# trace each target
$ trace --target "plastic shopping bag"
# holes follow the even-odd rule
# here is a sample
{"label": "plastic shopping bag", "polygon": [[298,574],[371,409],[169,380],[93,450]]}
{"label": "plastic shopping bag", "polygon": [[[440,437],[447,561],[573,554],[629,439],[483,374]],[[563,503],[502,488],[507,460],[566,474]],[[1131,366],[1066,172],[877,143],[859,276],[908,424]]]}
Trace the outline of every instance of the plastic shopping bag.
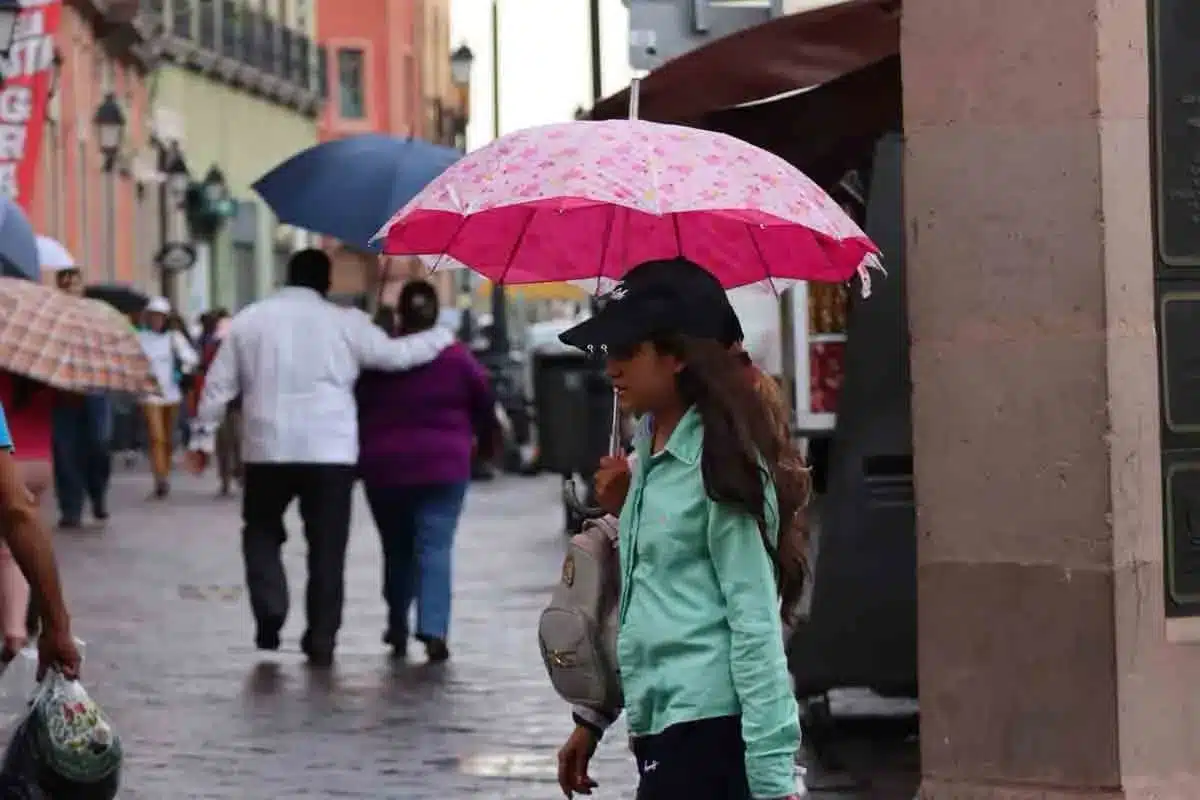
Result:
{"label": "plastic shopping bag", "polygon": [[[12,795],[85,800],[112,800],[117,794],[122,756],[121,742],[114,729],[80,683],[66,678],[52,670],[39,686],[29,706],[29,711],[13,733],[0,768],[0,776],[16,786],[18,791],[38,790],[44,794]],[[9,795],[0,794],[0,800]]]}

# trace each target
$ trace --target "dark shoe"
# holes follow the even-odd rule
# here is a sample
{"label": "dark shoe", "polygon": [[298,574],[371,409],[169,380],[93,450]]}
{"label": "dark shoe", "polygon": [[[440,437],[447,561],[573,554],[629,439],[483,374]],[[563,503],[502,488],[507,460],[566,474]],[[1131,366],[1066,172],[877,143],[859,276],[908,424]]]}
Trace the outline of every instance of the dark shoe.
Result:
{"label": "dark shoe", "polygon": [[389,629],[384,632],[382,639],[383,643],[392,648],[392,656],[394,659],[401,660],[405,659],[407,655],[407,644],[408,636],[407,631],[396,631]]}
{"label": "dark shoe", "polygon": [[158,499],[166,498],[170,492],[170,486],[169,482],[165,480],[161,480],[156,482],[153,496]]}
{"label": "dark shoe", "polygon": [[426,649],[427,656],[429,663],[441,663],[447,661],[450,655],[446,641],[440,638],[419,634],[415,637],[423,643]]}
{"label": "dark shoe", "polygon": [[101,505],[93,506],[93,517],[98,522],[105,522],[109,520],[110,516],[105,506]]}
{"label": "dark shoe", "polygon": [[269,620],[259,625],[255,637],[255,642],[257,649],[265,651],[278,651],[281,646],[281,638],[280,633],[283,626],[282,620]]}
{"label": "dark shoe", "polygon": [[310,667],[325,669],[331,667],[333,663],[333,646],[323,647],[314,646],[311,642],[309,634],[306,632],[303,636],[301,642],[301,650],[306,656]]}

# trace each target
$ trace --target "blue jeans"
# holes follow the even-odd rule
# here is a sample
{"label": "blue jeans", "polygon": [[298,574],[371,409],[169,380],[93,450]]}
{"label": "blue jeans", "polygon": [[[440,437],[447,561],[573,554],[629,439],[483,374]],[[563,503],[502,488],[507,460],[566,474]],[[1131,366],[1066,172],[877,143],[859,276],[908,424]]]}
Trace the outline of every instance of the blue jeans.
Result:
{"label": "blue jeans", "polygon": [[366,485],[366,495],[381,538],[383,553],[383,597],[389,608],[389,630],[394,637],[407,636],[409,629],[409,610],[415,600],[417,607],[416,636],[447,639],[451,613],[453,541],[466,493],[468,482],[397,487]]}
{"label": "blue jeans", "polygon": [[112,409],[110,400],[106,395],[90,394],[77,403],[61,403],[53,410],[53,451],[55,488],[62,519],[67,522],[80,522],[83,512],[85,495],[90,500],[94,515],[103,516],[107,513],[106,498],[111,472],[111,459],[109,448],[112,432]]}

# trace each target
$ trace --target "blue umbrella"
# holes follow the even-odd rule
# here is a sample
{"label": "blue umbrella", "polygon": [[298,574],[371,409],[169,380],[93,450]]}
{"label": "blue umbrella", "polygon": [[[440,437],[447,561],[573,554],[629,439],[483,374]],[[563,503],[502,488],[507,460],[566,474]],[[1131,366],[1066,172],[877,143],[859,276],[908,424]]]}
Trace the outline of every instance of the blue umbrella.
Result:
{"label": "blue umbrella", "polygon": [[38,253],[37,238],[31,225],[23,210],[11,198],[0,198],[0,275],[7,277],[24,278],[40,282],[41,273]]}
{"label": "blue umbrella", "polygon": [[460,154],[455,150],[416,139],[405,139],[377,134],[365,134],[323,143],[300,152],[261,177],[253,187],[282,222],[333,238],[360,249],[378,249],[370,240],[395,212],[456,160]]}

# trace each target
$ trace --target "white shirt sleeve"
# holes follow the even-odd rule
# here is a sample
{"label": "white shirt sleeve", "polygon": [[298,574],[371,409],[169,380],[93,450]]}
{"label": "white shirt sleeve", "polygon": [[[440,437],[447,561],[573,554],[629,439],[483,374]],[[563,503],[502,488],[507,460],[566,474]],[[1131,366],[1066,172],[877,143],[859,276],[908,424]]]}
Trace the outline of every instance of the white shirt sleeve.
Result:
{"label": "white shirt sleeve", "polygon": [[215,450],[215,433],[225,413],[227,405],[240,394],[241,388],[233,330],[231,329],[218,348],[204,378],[204,388],[195,417],[191,424],[192,432],[191,449],[212,454]]}
{"label": "white shirt sleeve", "polygon": [[404,371],[432,362],[455,341],[454,333],[440,326],[436,326],[426,331],[396,338],[391,338],[364,314],[357,311],[347,311],[349,338],[354,354],[362,368],[389,371]]}
{"label": "white shirt sleeve", "polygon": [[199,356],[183,334],[178,331],[171,331],[171,342],[174,354],[179,363],[180,368],[186,373],[194,370],[197,366],[199,362]]}

